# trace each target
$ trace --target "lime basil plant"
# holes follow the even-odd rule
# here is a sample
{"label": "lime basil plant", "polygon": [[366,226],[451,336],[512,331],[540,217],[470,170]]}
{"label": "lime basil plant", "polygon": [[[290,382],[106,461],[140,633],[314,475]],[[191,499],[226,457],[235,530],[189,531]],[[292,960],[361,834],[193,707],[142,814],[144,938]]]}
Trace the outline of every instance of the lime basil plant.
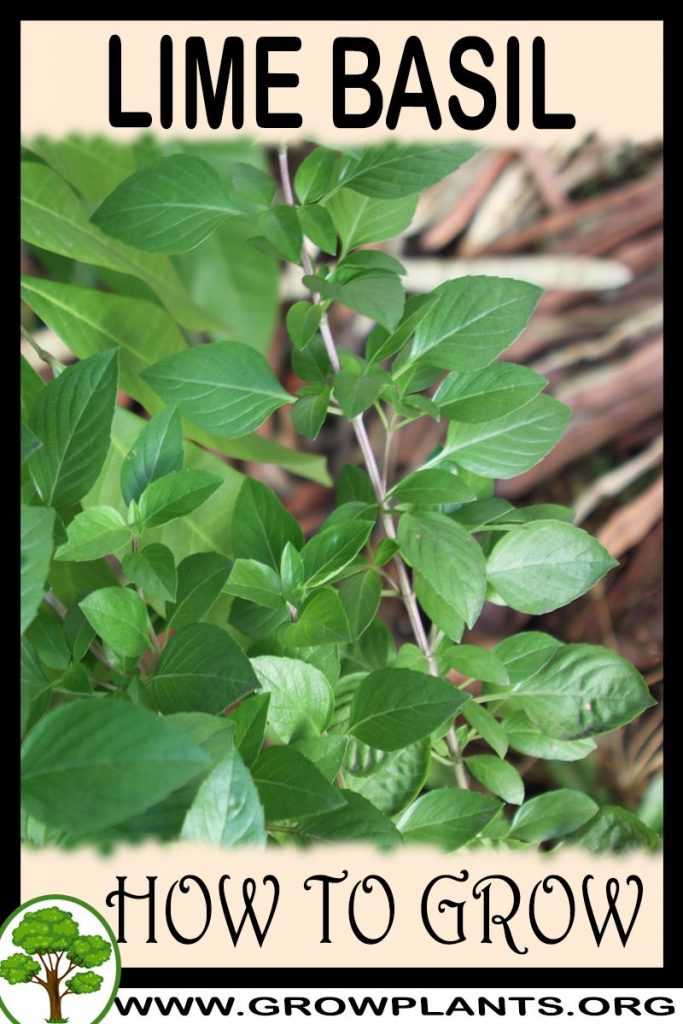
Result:
{"label": "lime basil plant", "polygon": [[[384,145],[346,152],[314,147],[294,172],[285,148],[270,165],[254,146],[130,143],[75,138],[31,141],[23,165],[23,238],[41,274],[23,278],[22,301],[78,358],[67,366],[43,351],[28,328],[23,336],[49,364],[48,383],[21,360],[21,561],[23,837],[28,844],[116,843],[149,837],[201,841],[224,846],[362,841],[384,848],[427,842],[450,852],[463,846],[517,848],[571,841],[598,850],[656,846],[658,837],[625,808],[599,806],[584,792],[562,788],[526,800],[517,754],[568,762],[590,756],[597,737],[626,725],[653,703],[641,674],[615,651],[527,630],[485,650],[467,640],[487,600],[537,617],[579,598],[615,566],[614,558],[559,505],[516,507],[494,494],[494,483],[529,470],[553,448],[567,426],[569,410],[543,390],[547,382],[533,370],[497,359],[528,324],[540,289],[513,279],[469,275],[448,281],[428,294],[406,296],[401,262],[376,246],[408,228],[420,193],[454,171],[475,152],[471,145]],[[335,479],[335,509],[309,537],[271,488],[235,469],[228,459],[278,464],[293,473],[328,482],[321,456],[285,448],[256,432],[267,419],[285,406],[297,433],[314,440],[332,415],[350,421],[359,458]],[[287,392],[265,358],[275,323],[283,261],[305,294],[285,315],[297,391]],[[421,416],[443,425],[442,441],[418,470],[396,480],[391,473],[391,445],[401,429]],[[339,343],[328,315],[336,302],[366,318],[362,355]],[[398,645],[381,615],[386,602],[401,602],[413,637]],[[367,427],[371,417],[384,433],[384,448],[373,447]]]}

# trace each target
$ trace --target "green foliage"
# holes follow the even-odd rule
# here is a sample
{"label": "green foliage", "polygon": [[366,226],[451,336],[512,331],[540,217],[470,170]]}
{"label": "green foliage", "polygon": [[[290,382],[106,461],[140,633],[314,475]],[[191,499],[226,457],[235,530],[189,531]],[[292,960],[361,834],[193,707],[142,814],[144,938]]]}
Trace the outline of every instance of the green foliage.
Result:
{"label": "green foliage", "polygon": [[[518,509],[494,494],[494,480],[522,474],[549,453],[567,426],[569,409],[545,393],[542,376],[498,358],[525,328],[540,290],[509,278],[462,277],[407,300],[398,259],[365,247],[407,230],[421,192],[472,156],[474,146],[385,145],[344,152],[314,147],[294,175],[295,205],[289,205],[255,146],[156,146],[152,162],[134,145],[76,138],[36,141],[23,171],[23,236],[42,272],[23,280],[21,297],[78,359],[45,383],[22,362],[22,670],[23,800],[33,842],[109,844],[117,839],[182,839],[222,846],[363,841],[385,848],[420,841],[451,851],[491,836],[518,846],[575,842],[595,850],[658,846],[655,831],[622,808],[600,807],[579,790],[561,789],[525,799],[519,756],[571,763],[590,756],[596,737],[631,722],[653,702],[636,668],[609,649],[562,642],[531,627],[488,650],[468,641],[487,599],[536,617],[582,596],[617,564],[597,541],[571,523],[571,511],[551,504]],[[258,433],[271,415],[290,421],[296,432],[315,440],[333,413],[353,422],[363,463],[339,472],[333,512],[309,535],[270,487],[241,471],[252,462],[270,462],[328,484],[322,457],[279,445]],[[34,921],[28,913],[21,925],[25,951],[2,961],[0,975],[15,985],[35,973],[34,949],[69,949],[72,963],[89,969],[107,960],[102,940],[58,934],[68,919]],[[374,416],[385,441],[420,416],[442,424],[443,442],[419,468],[400,479],[385,479],[364,423]],[[280,261],[292,263],[309,293],[285,314],[296,393],[286,391],[266,355],[276,324]],[[335,301],[373,321],[361,352],[338,349],[325,316]],[[382,601],[402,599],[411,633],[398,648],[382,618]],[[91,970],[68,979],[71,992],[96,992],[102,979]],[[132,398],[136,411],[115,407],[117,390]],[[310,266],[313,245],[327,255]]]}
{"label": "green foliage", "polygon": [[200,785],[185,818],[180,835],[184,839],[231,847],[243,845],[265,845],[267,835],[265,830],[264,813],[255,784],[234,743]]}
{"label": "green foliage", "polygon": [[75,975],[64,982],[67,989],[75,994],[85,994],[95,992],[99,990],[102,984],[103,980],[102,976],[92,971],[87,971]]}
{"label": "green foliage", "polygon": [[44,907],[34,911],[27,911],[12,933],[12,940],[15,945],[25,950],[26,953],[33,954],[39,951],[58,952],[68,950],[79,934],[79,929],[70,912],[54,907]]}
{"label": "green foliage", "polygon": [[111,957],[111,944],[99,936],[95,935],[80,935],[69,945],[68,959],[73,963],[83,967],[93,967],[102,965]]}
{"label": "green foliage", "polygon": [[40,963],[32,957],[21,953],[17,953],[11,955],[0,962],[0,977],[12,985],[29,982],[36,974],[40,973],[41,967]]}
{"label": "green foliage", "polygon": [[175,154],[148,165],[124,180],[104,201],[93,214],[92,221],[108,235],[147,251],[159,253],[179,253],[195,247],[213,232],[220,222],[234,210],[218,175],[209,165],[194,156]]}

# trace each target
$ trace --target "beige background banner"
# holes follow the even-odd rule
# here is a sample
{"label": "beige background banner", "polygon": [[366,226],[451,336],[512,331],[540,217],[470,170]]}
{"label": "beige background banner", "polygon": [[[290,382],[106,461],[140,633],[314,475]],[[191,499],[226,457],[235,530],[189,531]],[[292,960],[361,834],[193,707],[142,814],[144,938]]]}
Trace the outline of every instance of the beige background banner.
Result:
{"label": "beige background banner", "polygon": [[[655,967],[662,966],[662,858],[642,854],[610,859],[572,851],[554,855],[462,852],[449,855],[416,848],[385,855],[355,846],[320,847],[309,852],[214,849],[177,844],[121,849],[106,859],[90,851],[24,851],[22,862],[22,900],[50,892],[79,896],[104,914],[117,932],[119,906],[106,907],[107,894],[118,887],[117,876],[126,876],[125,890],[137,894],[148,893],[148,875],[156,876],[156,943],[148,943],[149,900],[124,901],[126,943],[121,948],[124,966],[201,967],[251,966],[364,967],[458,966]],[[349,923],[348,908],[353,886],[371,873],[383,876],[395,899],[395,921],[383,942],[369,946],[356,939]],[[198,875],[205,884],[212,911],[210,923],[201,940],[187,946],[174,939],[166,922],[167,897],[174,883],[187,874]],[[225,893],[233,919],[239,924],[244,908],[241,894],[243,878],[256,879],[255,911],[263,925],[271,906],[272,888],[261,879],[273,873],[280,882],[280,898],[261,949],[248,922],[235,947],[230,939],[219,897],[219,881],[226,874]],[[494,874],[512,877],[520,892],[520,908],[509,923],[514,943],[525,955],[508,948],[501,925],[490,925],[491,943],[484,942],[486,910],[485,877]],[[609,908],[605,896],[607,879],[616,878],[621,888],[616,899],[623,924],[627,929],[636,904],[636,888],[626,880],[635,873],[643,882],[643,900],[625,949],[611,921],[598,948],[582,896],[582,881],[589,875],[588,892],[599,929]],[[197,882],[190,882],[184,894],[177,884],[170,897],[170,915],[175,928],[187,938],[200,935],[206,923],[206,900]],[[382,887],[375,882],[371,893],[358,888],[355,910],[358,927],[370,938],[383,934],[388,922],[388,903]],[[439,912],[440,901],[463,902],[463,942],[448,946],[433,939],[422,922],[420,909],[424,890],[432,879],[443,874],[458,876],[466,869],[470,876],[462,881],[443,879],[433,887],[426,907],[433,930],[446,940],[456,938],[456,909],[447,905]],[[532,932],[529,907],[536,886],[535,911],[538,928],[550,938],[561,936],[569,922],[567,891],[556,880],[548,893],[541,882],[553,874],[564,877],[575,900],[575,921],[565,940],[547,946]],[[330,885],[329,943],[322,943],[322,885],[315,881],[307,891],[304,881],[315,873],[341,876],[346,869],[347,880]],[[506,880],[490,880],[490,915],[510,915],[514,895]]]}
{"label": "beige background banner", "polygon": [[[69,131],[102,132],[124,138],[138,133],[140,129],[111,128],[108,123],[108,40],[113,33],[122,38],[122,92],[124,109],[149,111],[153,118],[152,131],[163,134],[188,134],[184,118],[184,47],[187,36],[203,35],[215,77],[225,37],[237,35],[244,40],[245,118],[242,134],[271,138],[301,135],[323,141],[368,141],[388,136],[384,118],[406,38],[418,34],[426,55],[444,123],[437,133],[430,128],[424,109],[404,109],[395,134],[403,139],[454,139],[482,137],[488,144],[532,141],[542,144],[595,130],[606,138],[639,140],[659,137],[662,125],[662,21],[364,21],[335,19],[328,21],[116,21],[24,21],[22,25],[22,128],[27,137],[41,132],[55,136]],[[366,36],[376,41],[382,56],[377,80],[384,94],[383,116],[374,129],[340,131],[332,122],[332,42],[337,36]],[[299,36],[303,43],[300,52],[273,54],[269,60],[273,72],[296,72],[300,79],[297,89],[271,89],[271,104],[274,111],[296,110],[303,115],[303,127],[296,131],[258,129],[255,122],[255,41],[262,36]],[[455,93],[469,115],[481,110],[481,96],[454,82],[449,69],[449,52],[457,39],[471,34],[486,38],[494,52],[494,64],[487,70],[476,53],[467,54],[462,62],[495,84],[497,105],[493,123],[482,131],[466,131],[453,125],[448,109],[448,98]],[[534,129],[531,118],[531,74],[532,40],[539,35],[546,40],[547,107],[551,112],[575,114],[576,126],[572,132]],[[174,125],[165,132],[159,125],[159,43],[164,32],[174,39]],[[520,41],[520,128],[512,133],[506,125],[506,42],[514,34]],[[203,119],[201,101],[196,136],[228,137],[235,134],[230,119],[230,89],[222,128],[211,130]],[[366,58],[350,55],[348,71],[363,70]],[[354,94],[355,110],[368,101],[365,93]]]}

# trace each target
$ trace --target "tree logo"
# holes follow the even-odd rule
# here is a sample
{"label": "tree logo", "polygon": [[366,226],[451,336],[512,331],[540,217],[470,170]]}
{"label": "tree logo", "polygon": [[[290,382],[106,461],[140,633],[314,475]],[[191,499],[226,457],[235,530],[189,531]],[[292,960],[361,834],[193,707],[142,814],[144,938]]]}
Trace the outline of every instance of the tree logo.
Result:
{"label": "tree logo", "polygon": [[97,1024],[111,1008],[120,980],[120,955],[113,932],[103,917],[88,904],[75,898],[61,895],[50,895],[33,899],[23,904],[5,921],[0,932],[0,1008],[13,1024],[30,1024],[43,1020],[51,1024]]}

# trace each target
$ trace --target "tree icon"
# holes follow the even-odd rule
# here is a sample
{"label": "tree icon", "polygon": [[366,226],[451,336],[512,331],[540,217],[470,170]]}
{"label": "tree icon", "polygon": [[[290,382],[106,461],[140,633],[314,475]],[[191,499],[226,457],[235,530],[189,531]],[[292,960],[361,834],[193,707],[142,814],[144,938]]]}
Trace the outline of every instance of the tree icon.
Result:
{"label": "tree icon", "polygon": [[106,962],[112,955],[112,944],[97,935],[80,935],[78,924],[68,911],[53,906],[27,912],[12,933],[13,944],[26,952],[12,954],[0,963],[0,977],[12,984],[33,983],[43,987],[49,999],[49,1024],[66,1021],[62,1014],[62,1000],[70,994],[85,994],[99,991],[103,981],[102,976],[90,970],[73,973],[79,969],[96,967]]}

